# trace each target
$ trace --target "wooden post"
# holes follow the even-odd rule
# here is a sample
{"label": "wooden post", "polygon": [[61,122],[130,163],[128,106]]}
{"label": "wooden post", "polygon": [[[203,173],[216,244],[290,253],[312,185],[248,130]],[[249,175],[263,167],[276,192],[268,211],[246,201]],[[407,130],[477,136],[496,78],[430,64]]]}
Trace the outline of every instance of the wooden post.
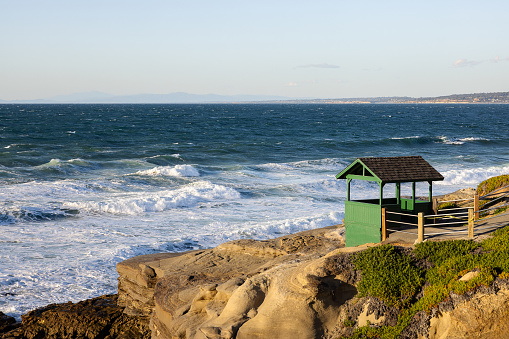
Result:
{"label": "wooden post", "polygon": [[382,212],[381,216],[382,220],[381,219],[382,223],[381,236],[382,241],[385,241],[386,239],[387,234],[386,231],[386,208],[382,208],[381,210]]}
{"label": "wooden post", "polygon": [[473,238],[474,236],[474,210],[473,208],[469,208],[468,211],[468,236],[469,238]]}
{"label": "wooden post", "polygon": [[417,242],[422,242],[424,239],[424,214],[423,212],[419,212],[418,215],[418,233]]}
{"label": "wooden post", "polygon": [[476,193],[474,196],[474,220],[478,220],[479,218],[479,195]]}
{"label": "wooden post", "polygon": [[432,203],[432,208],[435,215],[439,214],[438,213],[438,200],[437,198],[433,198]]}

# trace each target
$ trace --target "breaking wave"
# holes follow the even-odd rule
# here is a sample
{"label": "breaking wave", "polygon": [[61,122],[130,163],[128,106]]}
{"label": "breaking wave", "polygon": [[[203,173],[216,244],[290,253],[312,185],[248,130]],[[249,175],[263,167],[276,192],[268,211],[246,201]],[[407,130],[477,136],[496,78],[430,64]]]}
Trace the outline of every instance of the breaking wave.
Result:
{"label": "breaking wave", "polygon": [[68,202],[64,204],[64,207],[92,212],[125,215],[135,215],[148,212],[160,212],[172,209],[179,208],[193,207],[199,204],[213,201],[234,200],[242,198],[240,193],[233,189],[225,186],[214,184],[204,181],[199,181],[174,190],[157,192],[149,194],[143,193],[138,193],[134,195],[125,196],[121,196],[114,200],[95,202]]}

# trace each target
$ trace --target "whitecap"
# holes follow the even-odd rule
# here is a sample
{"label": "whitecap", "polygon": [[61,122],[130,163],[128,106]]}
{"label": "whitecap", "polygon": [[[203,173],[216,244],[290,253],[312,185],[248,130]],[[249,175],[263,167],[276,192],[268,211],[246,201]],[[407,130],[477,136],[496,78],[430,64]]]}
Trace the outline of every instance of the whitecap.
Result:
{"label": "whitecap", "polygon": [[160,166],[147,170],[139,171],[135,173],[136,175],[157,176],[161,176],[184,177],[199,177],[200,175],[199,171],[191,165],[177,165],[173,167],[169,166]]}
{"label": "whitecap", "polygon": [[488,141],[491,139],[482,138],[478,137],[474,137],[454,138],[449,138],[445,136],[440,136],[437,138],[441,141],[438,142],[450,145],[462,145],[466,142],[483,141]]}
{"label": "whitecap", "polygon": [[40,167],[53,167],[60,166],[62,163],[63,162],[59,159],[51,159],[50,161],[46,163],[39,166]]}
{"label": "whitecap", "polygon": [[490,139],[477,137],[467,137],[465,138],[461,138],[457,140],[463,142],[478,141],[490,141]]}
{"label": "whitecap", "polygon": [[421,137],[419,136],[410,136],[408,137],[393,137],[389,139],[394,140],[398,140],[413,139],[417,139]]}
{"label": "whitecap", "polygon": [[438,138],[440,141],[436,143],[441,143],[451,145],[460,145],[464,144],[464,141],[459,141],[453,138],[454,139],[451,139],[445,136],[439,136]]}

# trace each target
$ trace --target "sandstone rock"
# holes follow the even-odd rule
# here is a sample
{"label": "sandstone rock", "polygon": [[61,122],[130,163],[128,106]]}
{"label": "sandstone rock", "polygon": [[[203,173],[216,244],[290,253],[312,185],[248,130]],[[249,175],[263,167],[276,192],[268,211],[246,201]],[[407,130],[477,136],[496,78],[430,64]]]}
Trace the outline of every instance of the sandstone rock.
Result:
{"label": "sandstone rock", "polygon": [[[152,255],[134,258],[118,264],[120,302],[130,314],[150,314],[153,338],[287,338],[291,337],[314,338],[323,334],[326,329],[336,325],[337,309],[345,300],[345,292],[350,297],[356,293],[356,289],[335,276],[322,267],[324,258],[327,253],[344,246],[341,228],[334,226],[263,241],[256,241],[247,239],[229,242],[212,249],[169,255]],[[329,288],[323,289],[325,283]]]}
{"label": "sandstone rock", "polygon": [[441,339],[445,338],[452,339],[466,338],[493,339],[507,338],[509,335],[509,309],[507,306],[509,303],[509,289],[503,288],[493,293],[477,293],[469,300],[456,304],[452,310],[448,311],[439,312],[430,320],[429,335],[429,339]]}

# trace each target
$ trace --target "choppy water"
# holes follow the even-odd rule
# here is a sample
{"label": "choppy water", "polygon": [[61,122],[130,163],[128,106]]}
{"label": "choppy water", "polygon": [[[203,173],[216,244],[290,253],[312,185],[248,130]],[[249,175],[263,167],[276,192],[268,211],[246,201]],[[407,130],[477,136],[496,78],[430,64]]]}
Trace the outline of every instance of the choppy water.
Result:
{"label": "choppy water", "polygon": [[[269,238],[308,229],[338,224],[343,219],[346,185],[333,177],[357,157],[378,156],[421,155],[445,176],[444,182],[435,185],[434,192],[439,194],[474,185],[491,176],[509,173],[509,105],[278,105],[252,104],[218,105],[0,105],[0,311],[18,317],[29,310],[53,302],[76,301],[116,291],[116,263],[132,256],[163,251],[181,251],[214,246],[225,241],[242,238]],[[361,181],[353,190],[355,198],[377,196],[377,187]],[[427,183],[422,189],[422,194],[427,194]]]}

